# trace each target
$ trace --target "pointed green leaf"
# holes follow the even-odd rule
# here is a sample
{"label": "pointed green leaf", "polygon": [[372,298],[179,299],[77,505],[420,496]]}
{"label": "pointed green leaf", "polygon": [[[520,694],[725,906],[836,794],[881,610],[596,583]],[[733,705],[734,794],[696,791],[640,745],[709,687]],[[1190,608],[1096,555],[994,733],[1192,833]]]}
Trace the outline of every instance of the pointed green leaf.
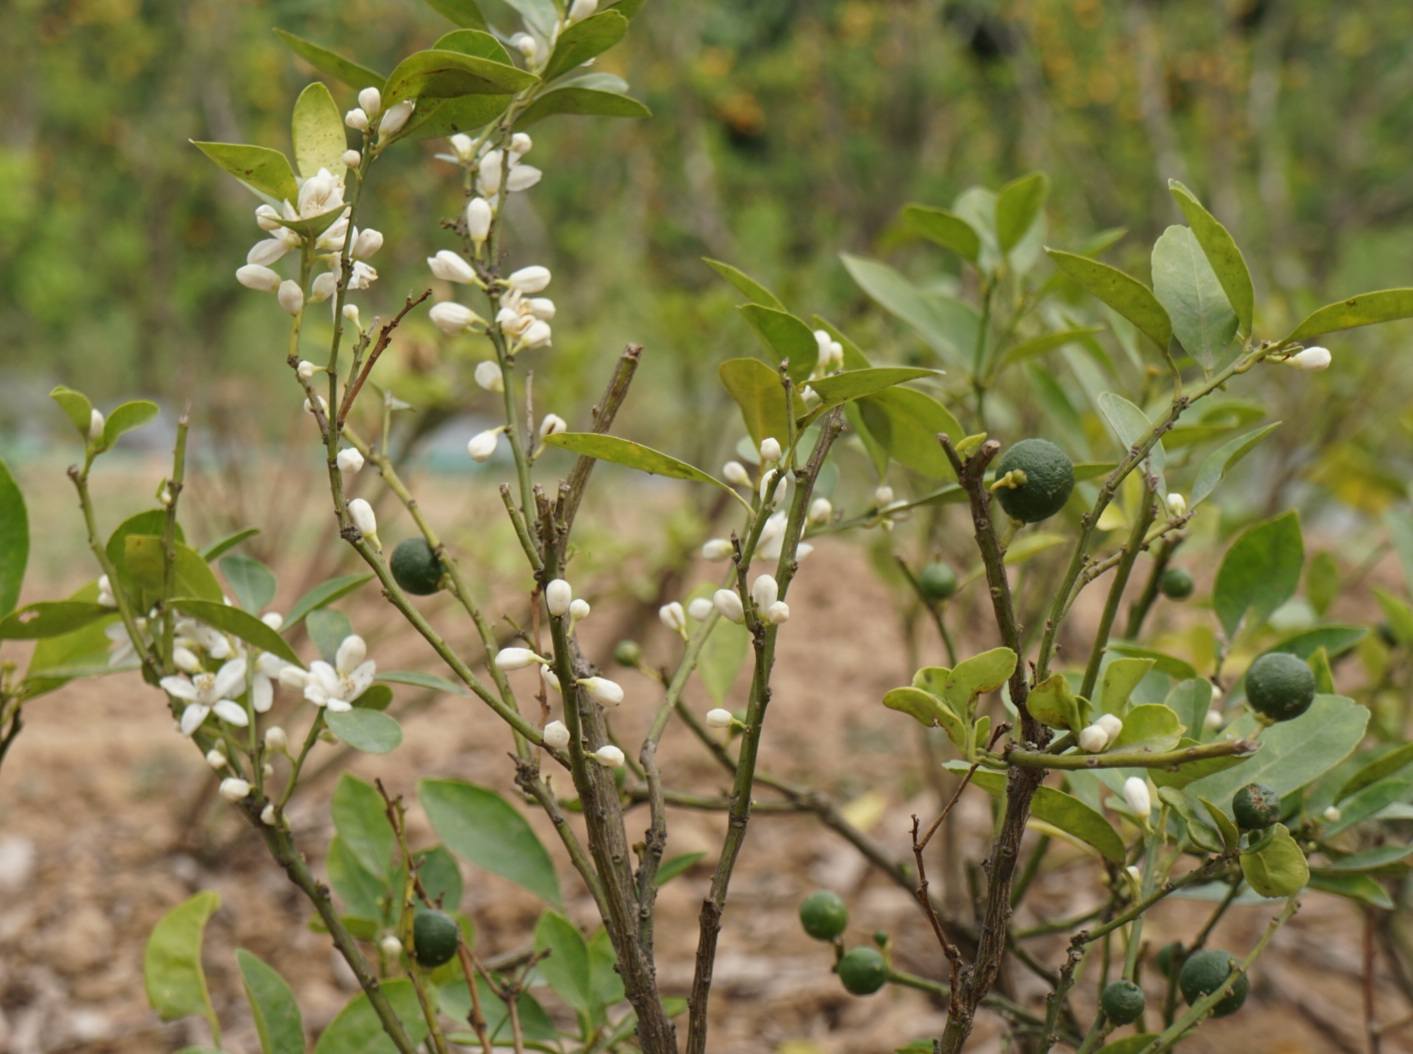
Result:
{"label": "pointed green leaf", "polygon": [[339,740],[359,751],[377,754],[389,753],[402,743],[403,735],[401,728],[396,719],[381,711],[360,704],[350,711],[325,711],[325,723]]}
{"label": "pointed green leaf", "polygon": [[[1152,431],[1154,426],[1145,413],[1136,405],[1114,392],[1103,392],[1096,401],[1099,411],[1125,450],[1135,449]],[[1161,494],[1166,492],[1165,470],[1166,466],[1166,452],[1160,440],[1150,448],[1147,458],[1150,473],[1157,478],[1157,490]]]}
{"label": "pointed green leaf", "polygon": [[[1048,786],[1040,786],[1032,799],[1031,817],[1052,826],[1094,849],[1107,861],[1121,865],[1126,857],[1123,842],[1106,817],[1070,794]],[[1004,797],[1007,779],[1003,774],[986,770],[977,770],[972,781],[998,799]],[[948,767],[956,770],[959,763],[951,763]]]}
{"label": "pointed green leaf", "polygon": [[4,460],[0,458],[0,616],[7,615],[14,610],[19,597],[28,559],[30,541],[26,505],[18,484]]}
{"label": "pointed green leaf", "polygon": [[592,984],[590,960],[588,948],[582,936],[573,923],[557,912],[548,911],[541,915],[534,932],[534,949],[545,956],[537,963],[537,970],[558,996],[575,1011],[587,1014],[592,1013],[597,1007]]}
{"label": "pointed green leaf", "polygon": [[257,614],[270,604],[276,592],[277,584],[275,576],[269,568],[258,560],[241,554],[231,554],[218,561],[220,569],[241,607],[252,614]]}
{"label": "pointed green leaf", "polygon": [[437,99],[479,94],[505,94],[517,92],[537,83],[534,76],[514,66],[459,52],[433,49],[413,53],[399,63],[388,78],[383,94],[387,100],[424,99]]}
{"label": "pointed green leaf", "polygon": [[652,116],[649,108],[641,102],[623,93],[579,86],[555,89],[539,96],[524,112],[517,123],[518,128],[526,128],[548,117],[558,115],[576,115],[621,118],[646,118]]}
{"label": "pointed green leaf", "polygon": [[346,169],[342,157],[348,146],[342,115],[328,88],[321,82],[316,81],[308,85],[297,98],[293,111],[291,128],[294,153],[298,173],[305,178],[314,176],[322,167],[341,179]]}
{"label": "pointed green leaf", "polygon": [[1121,657],[1110,660],[1106,665],[1100,683],[1099,703],[1102,711],[1122,717],[1131,695],[1141,681],[1155,666],[1157,660],[1150,658]]}
{"label": "pointed green leaf", "polygon": [[121,435],[148,422],[158,414],[158,406],[149,400],[132,400],[121,404],[113,409],[106,417],[101,445],[104,450],[111,448]]}
{"label": "pointed green leaf", "polygon": [[1169,315],[1174,335],[1185,351],[1205,367],[1210,368],[1230,346],[1238,327],[1238,318],[1193,231],[1186,227],[1170,225],[1156,241],[1152,251],[1153,293]]}
{"label": "pointed green leaf", "polygon": [[757,447],[763,438],[772,436],[784,444],[790,436],[790,416],[786,401],[786,392],[779,372],[756,358],[735,358],[722,363],[718,370],[723,384],[739,407],[748,433]]}
{"label": "pointed green leaf", "polygon": [[579,455],[623,465],[650,474],[713,485],[736,496],[734,489],[722,481],[699,469],[667,454],[631,441],[607,434],[566,432],[550,436],[545,441],[547,445],[559,447]]}
{"label": "pointed green leaf", "polygon": [[385,75],[277,27],[274,32],[293,51],[317,70],[357,91],[370,86],[381,88],[385,81]]}
{"label": "pointed green leaf", "polygon": [[462,686],[442,677],[418,671],[379,671],[375,680],[382,683],[410,685],[445,694],[466,696],[470,693]]}
{"label": "pointed green leaf", "polygon": [[806,379],[818,363],[818,344],[808,326],[801,320],[788,312],[756,304],[747,304],[737,308],[759,336],[768,351],[778,363],[788,361],[789,376],[798,384]]}
{"label": "pointed green leaf", "polygon": [[452,780],[423,780],[419,785],[419,798],[438,837],[448,849],[477,866],[509,879],[557,907],[563,907],[559,883],[550,857],[524,818],[494,791],[467,782]]}
{"label": "pointed green leaf", "polygon": [[907,225],[915,232],[942,247],[956,253],[974,264],[979,256],[981,246],[980,239],[976,231],[965,219],[947,210],[920,204],[910,204],[904,207],[902,214]]}
{"label": "pointed green leaf", "polygon": [[[145,611],[149,601],[154,602],[161,598],[165,582],[165,549],[162,536],[154,534],[128,534],[123,539],[123,556],[118,568],[121,587],[127,590],[137,589],[139,596],[138,608]],[[175,594],[198,598],[215,603],[223,600],[221,587],[210,567],[199,554],[182,543],[173,541],[173,589]]]}
{"label": "pointed green leaf", "polygon": [[293,663],[300,664],[300,658],[279,635],[258,618],[238,608],[217,602],[187,597],[176,597],[171,602],[172,607],[200,621],[239,638],[261,650]]}
{"label": "pointed green leaf", "polygon": [[810,412],[816,415],[827,409],[840,404],[866,397],[914,380],[939,378],[942,371],[915,367],[871,367],[863,369],[849,370],[811,381],[810,386],[821,398],[821,404]]}
{"label": "pointed green leaf", "polygon": [[784,304],[768,289],[736,267],[725,262],[704,257],[704,262],[751,301],[781,311],[785,310]]}
{"label": "pointed green leaf", "polygon": [[1033,718],[1048,727],[1078,732],[1083,722],[1078,701],[1063,674],[1055,673],[1030,690],[1026,702],[1026,708]]}
{"label": "pointed green leaf", "polygon": [[1291,511],[1250,527],[1240,535],[1227,551],[1218,570],[1213,596],[1213,605],[1227,636],[1231,638],[1248,615],[1250,624],[1262,624],[1276,609],[1293,595],[1298,587],[1304,558],[1302,537],[1297,513]]}
{"label": "pointed green leaf", "polygon": [[376,876],[386,876],[392,867],[396,836],[387,815],[385,801],[374,786],[348,773],[342,773],[332,796],[331,813],[335,830],[358,862],[370,873]]}
{"label": "pointed green leaf", "polygon": [[490,33],[474,28],[463,28],[446,33],[433,43],[433,49],[454,51],[490,59],[505,64],[514,64],[503,44]]}
{"label": "pointed green leaf", "polygon": [[297,600],[286,615],[282,628],[287,631],[315,610],[322,608],[349,594],[372,579],[374,575],[367,573],[359,573],[335,577],[315,586]]}
{"label": "pointed green leaf", "polygon": [[1285,339],[1284,343],[1302,342],[1326,333],[1413,317],[1413,288],[1397,288],[1361,294],[1319,309],[1307,317]]}
{"label": "pointed green leaf", "polygon": [[611,48],[623,38],[628,28],[628,19],[618,12],[604,10],[570,26],[559,34],[543,74],[543,79],[549,81],[570,71]]}
{"label": "pointed green leaf", "polygon": [[972,308],[958,300],[937,293],[925,292],[891,267],[877,261],[841,253],[842,263],[859,287],[881,306],[909,325],[941,356],[960,368],[970,368],[980,318]]}
{"label": "pointed green leaf", "polygon": [[894,387],[856,401],[861,420],[873,441],[893,459],[906,467],[935,479],[953,477],[952,468],[937,439],[938,433],[945,433],[955,442],[964,436],[960,423],[940,402],[925,393],[911,389]]}
{"label": "pointed green leaf", "polygon": [[[385,1033],[377,1013],[364,993],[358,993],[335,1017],[320,1035],[313,1054],[397,1054],[397,1048]],[[420,1045],[427,1035],[428,1027],[422,1014],[416,993],[410,981],[398,978],[380,982],[380,988],[414,1046]]]}
{"label": "pointed green leaf", "polygon": [[1043,355],[1051,351],[1104,332],[1103,327],[1079,327],[1043,334],[1010,346],[1000,356],[997,366],[998,371]]}
{"label": "pointed green leaf", "polygon": [[1393,748],[1364,763],[1346,782],[1340,789],[1335,798],[1336,803],[1385,778],[1413,764],[1413,741]]}
{"label": "pointed green leaf", "polygon": [[474,0],[426,0],[429,6],[455,24],[476,29],[486,29],[487,22]]}
{"label": "pointed green leaf", "polygon": [[219,894],[203,890],[165,914],[154,928],[147,942],[144,957],[144,980],[149,1003],[164,1022],[191,1016],[202,1016],[218,1030],[201,960],[204,925],[220,903]]}
{"label": "pointed green leaf", "polygon": [[1382,884],[1367,875],[1333,873],[1324,869],[1314,869],[1309,880],[1310,888],[1336,895],[1385,910],[1392,911],[1395,905]]}
{"label": "pointed green leaf", "polygon": [[1281,422],[1274,422],[1230,440],[1208,453],[1199,464],[1196,479],[1188,499],[1189,509],[1194,508],[1212,494],[1227,472],[1236,465],[1258,444],[1268,435],[1280,426]]}
{"label": "pointed green leaf", "polygon": [[1157,753],[1169,750],[1177,746],[1182,737],[1184,727],[1177,714],[1167,706],[1160,704],[1142,704],[1129,709],[1123,717],[1123,726],[1118,735],[1108,749],[1112,751],[1145,751]]}
{"label": "pointed green leaf", "polygon": [[33,602],[12,612],[0,621],[0,640],[37,640],[55,637],[75,631],[97,620],[113,614],[113,609],[92,602],[76,601]]}
{"label": "pointed green leaf", "polygon": [[294,174],[286,157],[277,150],[254,145],[196,141],[191,142],[216,164],[256,193],[278,201],[296,201],[298,193]]}
{"label": "pointed green leaf", "polygon": [[1237,317],[1239,334],[1249,335],[1252,329],[1254,308],[1254,292],[1248,268],[1241,252],[1228,230],[1201,205],[1189,189],[1176,180],[1169,180],[1169,187]]}
{"label": "pointed green leaf", "polygon": [[1098,260],[1054,249],[1046,249],[1060,271],[1072,279],[1088,292],[1130,321],[1165,353],[1172,336],[1172,324],[1165,310],[1149,288],[1128,274]]}
{"label": "pointed green leaf", "polygon": [[73,424],[85,441],[89,439],[93,408],[89,399],[82,393],[63,386],[56,386],[50,393],[50,398],[54,400]]}
{"label": "pointed green leaf", "polygon": [[304,1054],[305,1049],[302,1016],[292,991],[278,972],[246,949],[238,949],[236,955],[245,991],[251,1006],[262,1054]]}
{"label": "pointed green leaf", "polygon": [[918,687],[907,686],[893,689],[886,693],[882,700],[885,707],[909,715],[925,727],[932,727],[941,723],[943,715],[943,707],[940,701],[932,695]]}
{"label": "pointed green leaf", "polygon": [[706,857],[706,853],[702,851],[679,854],[664,861],[658,869],[655,878],[655,884],[660,887],[680,875],[685,873]]}
{"label": "pointed green leaf", "polygon": [[718,617],[702,649],[698,664],[698,670],[704,686],[717,706],[721,706],[728,696],[747,658],[750,647],[750,635],[745,626]]}
{"label": "pointed green leaf", "polygon": [[999,690],[1016,670],[1017,654],[1008,647],[997,647],[962,661],[948,675],[942,690],[943,699],[959,714],[969,715],[972,704],[980,696]]}
{"label": "pointed green leaf", "polygon": [[1005,185],[998,194],[996,201],[996,234],[999,247],[1003,253],[1007,253],[1019,243],[1031,228],[1044,205],[1050,184],[1044,173],[1034,172],[1021,177]]}

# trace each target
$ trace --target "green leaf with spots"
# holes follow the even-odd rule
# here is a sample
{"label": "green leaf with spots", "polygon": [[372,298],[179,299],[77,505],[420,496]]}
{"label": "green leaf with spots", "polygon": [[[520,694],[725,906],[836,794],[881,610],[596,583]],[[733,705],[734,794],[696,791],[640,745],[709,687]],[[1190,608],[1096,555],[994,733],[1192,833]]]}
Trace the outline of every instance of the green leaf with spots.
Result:
{"label": "green leaf with spots", "polygon": [[1285,338],[1285,342],[1302,342],[1327,333],[1413,317],[1413,288],[1396,288],[1361,294],[1319,309],[1308,316]]}
{"label": "green leaf with spots", "polygon": [[291,124],[292,140],[297,170],[300,175],[308,179],[324,168],[340,179],[346,170],[342,157],[348,146],[342,114],[327,87],[321,82],[316,81],[308,85],[297,98],[293,111]]}
{"label": "green leaf with spots", "polygon": [[191,142],[213,162],[257,194],[276,202],[297,200],[298,190],[294,173],[287,158],[277,150],[254,145],[196,141]]}

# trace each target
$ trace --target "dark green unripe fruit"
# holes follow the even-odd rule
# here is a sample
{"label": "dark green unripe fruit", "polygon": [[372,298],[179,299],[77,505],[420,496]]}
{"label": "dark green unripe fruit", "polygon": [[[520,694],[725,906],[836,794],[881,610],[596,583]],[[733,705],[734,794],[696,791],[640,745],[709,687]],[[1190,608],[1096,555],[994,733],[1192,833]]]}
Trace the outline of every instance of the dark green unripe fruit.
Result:
{"label": "dark green unripe fruit", "polygon": [[613,653],[615,662],[626,667],[637,667],[642,659],[641,647],[637,642],[630,639],[621,640],[616,646]]}
{"label": "dark green unripe fruit", "polygon": [[1238,827],[1245,831],[1261,830],[1271,826],[1279,820],[1281,812],[1281,802],[1279,796],[1270,788],[1262,784],[1252,783],[1239,789],[1235,794],[1233,800],[1233,812]]}
{"label": "dark green unripe fruit", "polygon": [[831,891],[821,890],[808,895],[800,904],[799,915],[805,933],[816,940],[829,941],[841,935],[847,926],[848,914],[846,906],[840,897]]}
{"label": "dark green unripe fruit", "polygon": [[942,562],[934,562],[925,566],[918,575],[918,587],[924,599],[934,604],[949,598],[956,592],[958,583],[956,573],[950,565]]}
{"label": "dark green unripe fruit", "polygon": [[1155,955],[1154,960],[1155,965],[1162,975],[1169,978],[1173,976],[1175,964],[1182,955],[1183,948],[1180,942],[1172,942],[1162,947]]}
{"label": "dark green unripe fruit", "polygon": [[1248,702],[1257,713],[1272,721],[1290,720],[1303,714],[1313,702],[1316,688],[1314,675],[1307,664],[1295,655],[1283,652],[1272,652],[1257,659],[1247,671],[1245,685]]}
{"label": "dark green unripe fruit", "polygon": [[1102,1009],[1108,1020],[1118,1025],[1129,1025],[1140,1018],[1145,1008],[1145,996],[1142,988],[1132,981],[1120,979],[1112,982],[1104,988],[1101,998]]}
{"label": "dark green unripe fruit", "polygon": [[1025,474],[1025,483],[1015,487],[1000,487],[995,493],[1002,507],[1011,518],[1026,523],[1040,522],[1061,511],[1070,496],[1075,483],[1073,462],[1059,447],[1045,439],[1033,438],[1023,440],[1007,448],[996,468],[997,479],[1019,469]]}
{"label": "dark green unripe fruit", "polygon": [[413,923],[413,956],[421,966],[431,968],[443,965],[456,955],[460,939],[459,927],[452,917],[439,910],[426,909],[417,911]]}
{"label": "dark green unripe fruit", "polygon": [[1159,580],[1159,587],[1164,596],[1178,600],[1185,599],[1191,596],[1195,587],[1194,580],[1188,572],[1180,568],[1167,568]]}
{"label": "dark green unripe fruit", "polygon": [[[1186,1002],[1190,1005],[1219,988],[1227,979],[1235,966],[1235,958],[1225,950],[1205,949],[1194,953],[1186,960],[1179,975],[1179,986]],[[1230,991],[1212,1010],[1213,1017],[1227,1016],[1239,1009],[1246,999],[1249,989],[1249,978],[1243,974],[1233,985]]]}
{"label": "dark green unripe fruit", "polygon": [[887,983],[887,966],[882,954],[875,948],[862,946],[853,949],[844,954],[838,963],[837,972],[846,990],[852,994],[862,996],[874,994]]}
{"label": "dark green unripe fruit", "polygon": [[412,537],[400,542],[393,552],[390,563],[392,575],[401,589],[415,595],[429,595],[437,592],[445,568],[433,549],[422,537]]}

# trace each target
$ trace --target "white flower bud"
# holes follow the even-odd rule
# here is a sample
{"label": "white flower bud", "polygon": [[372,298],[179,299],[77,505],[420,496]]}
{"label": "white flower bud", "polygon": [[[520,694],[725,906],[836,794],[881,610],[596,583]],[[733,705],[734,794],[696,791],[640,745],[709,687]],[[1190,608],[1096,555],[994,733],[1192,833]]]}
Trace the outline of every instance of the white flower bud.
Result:
{"label": "white flower bud", "polygon": [[369,127],[369,115],[361,108],[357,107],[345,112],[344,122],[347,127],[365,133]]}
{"label": "white flower bud", "polygon": [[467,450],[472,459],[480,463],[484,463],[493,457],[497,449],[500,436],[503,428],[487,429],[477,434],[468,441]]}
{"label": "white flower bud", "polygon": [[569,615],[572,622],[578,622],[588,617],[591,612],[591,607],[589,603],[582,598],[575,598],[569,607]]}
{"label": "white flower bud", "polygon": [[468,135],[464,133],[455,133],[448,138],[453,152],[458,160],[464,163],[471,161],[473,157],[474,140]]}
{"label": "white flower bud", "polygon": [[260,816],[260,820],[264,825],[272,827],[276,826],[278,819],[276,810],[273,803],[267,803],[262,809]]}
{"label": "white flower bud", "polygon": [[1332,361],[1331,352],[1326,348],[1318,346],[1306,348],[1283,360],[1286,364],[1305,371],[1319,371],[1328,368]]}
{"label": "white flower bud", "polygon": [[658,613],[660,621],[672,632],[685,635],[686,631],[686,613],[681,603],[674,601],[660,607]]}
{"label": "white flower bud", "polygon": [[518,156],[522,156],[530,151],[533,145],[533,141],[529,133],[517,132],[512,135],[510,143],[510,149],[512,153]]}
{"label": "white flower bud", "polygon": [[1135,886],[1140,886],[1142,881],[1142,874],[1140,869],[1135,865],[1130,865],[1125,868],[1125,874]]}
{"label": "white flower bud", "polygon": [[443,301],[434,305],[429,312],[429,318],[444,334],[453,335],[463,332],[481,319],[472,309],[452,301]]}
{"label": "white flower bud", "polygon": [[1221,728],[1224,722],[1223,714],[1219,710],[1213,709],[1209,709],[1204,716],[1203,724],[1207,730],[1214,731]]}
{"label": "white flower bud", "polygon": [[1146,824],[1152,809],[1150,793],[1146,779],[1141,777],[1129,777],[1123,785],[1123,796],[1130,809]]}
{"label": "white flower bud", "polygon": [[818,497],[811,502],[808,513],[808,519],[811,524],[818,525],[828,524],[832,518],[833,508],[828,498]]}
{"label": "white flower bud", "polygon": [[566,614],[574,598],[571,584],[566,580],[559,578],[549,582],[545,589],[546,605],[551,615],[558,617]]}
{"label": "white flower bud", "polygon": [[532,265],[517,270],[511,273],[506,280],[507,286],[524,294],[531,294],[543,291],[551,281],[551,272],[545,267],[538,265]]}
{"label": "white flower bud", "polygon": [[476,196],[468,204],[465,211],[465,219],[468,236],[476,246],[482,245],[488,236],[493,218],[493,214],[490,204],[484,198]]}
{"label": "white flower bud", "polygon": [[764,611],[764,619],[772,625],[781,625],[788,621],[791,613],[788,603],[782,600],[777,600],[768,605]]}
{"label": "white flower bud", "polygon": [[1211,688],[1210,699],[1214,702],[1220,701],[1224,696],[1224,690],[1216,683],[1212,681]]}
{"label": "white flower bud", "polygon": [[284,311],[292,316],[297,315],[302,311],[304,304],[304,292],[298,282],[292,279],[286,279],[280,283],[277,292],[277,299],[280,306]]}
{"label": "white flower bud", "polygon": [[1332,805],[1324,809],[1322,813],[1323,818],[1328,822],[1332,823],[1337,822],[1341,819],[1342,813],[1338,807]]}
{"label": "white flower bud", "polygon": [[781,445],[775,437],[768,437],[760,442],[759,452],[762,463],[768,464],[778,461],[782,455]]}
{"label": "white flower bud", "polygon": [[357,305],[350,303],[345,303],[342,309],[342,317],[356,328],[361,328],[360,321],[360,314]]}
{"label": "white flower bud", "polygon": [[91,408],[88,432],[88,438],[93,441],[98,441],[102,439],[104,433],[106,422],[104,415],[95,408]]}
{"label": "white flower bud", "polygon": [[[328,406],[327,401],[324,396],[320,395],[317,398],[317,404],[323,414],[327,417],[328,411]],[[314,405],[307,397],[303,402],[303,408],[305,412],[314,413]]]}
{"label": "white flower bud", "polygon": [[752,602],[757,609],[763,610],[767,608],[778,600],[778,585],[775,578],[768,574],[762,574],[756,578],[751,587]]}
{"label": "white flower bud", "polygon": [[242,778],[234,777],[229,777],[222,780],[219,786],[219,794],[228,801],[234,803],[243,800],[250,794],[252,789],[251,784]]}
{"label": "white flower bud", "polygon": [[777,469],[772,468],[767,470],[761,475],[759,485],[759,494],[762,499],[766,497],[779,474]]}
{"label": "white flower bud", "polygon": [[428,266],[435,277],[444,281],[463,284],[472,284],[476,282],[476,274],[470,263],[458,254],[450,250],[440,250],[434,256],[427,259]]}
{"label": "white flower bud", "polygon": [[1095,754],[1103,752],[1109,741],[1108,733],[1099,724],[1092,724],[1082,729],[1078,736],[1078,742],[1080,749],[1086,753]]}
{"label": "white flower bud", "polygon": [[337,466],[343,472],[349,474],[356,474],[364,467],[365,459],[361,452],[351,447],[340,450],[336,457]]}
{"label": "white flower bud", "polygon": [[1185,498],[1181,493],[1175,492],[1170,492],[1166,501],[1167,508],[1171,516],[1176,519],[1180,519],[1187,514],[1187,503]]}
{"label": "white flower bud", "polygon": [[549,345],[552,339],[552,329],[548,323],[540,319],[536,319],[523,329],[519,342],[528,348],[535,348]]}
{"label": "white flower bud", "polygon": [[282,231],[284,229],[280,221],[280,214],[274,207],[268,204],[262,204],[255,209],[255,216],[257,224],[261,229],[270,232]]}
{"label": "white flower bud", "polygon": [[546,686],[557,694],[562,694],[562,688],[557,675],[551,665],[545,665],[540,667],[540,676]]}
{"label": "white flower bud", "polygon": [[573,0],[569,8],[567,16],[567,23],[572,24],[588,18],[596,12],[598,5],[598,0]]}
{"label": "white flower bud", "polygon": [[716,609],[721,615],[731,621],[739,624],[744,622],[744,608],[740,596],[733,590],[723,588],[716,591],[713,596],[713,602]]}
{"label": "white flower bud", "polygon": [[533,59],[537,49],[536,41],[529,33],[519,32],[511,36],[509,40],[510,45],[527,59]]}
{"label": "white flower bud", "polygon": [[567,431],[568,426],[563,418],[553,413],[548,413],[543,419],[539,428],[539,437],[542,443],[548,436],[559,434]]}
{"label": "white flower bud", "polygon": [[376,118],[382,109],[381,93],[376,86],[368,86],[359,91],[357,98],[359,105],[370,118]]}
{"label": "white flower bud", "polygon": [[565,749],[569,744],[571,737],[570,731],[562,721],[554,720],[545,725],[542,734],[544,745],[552,749]]}
{"label": "white flower bud", "polygon": [[362,160],[362,156],[358,150],[350,149],[344,152],[341,156],[341,160],[345,167],[349,169],[357,169],[360,165]]}
{"label": "white flower bud", "polygon": [[710,598],[700,597],[691,601],[687,607],[687,614],[692,618],[698,621],[703,621],[709,617],[715,609],[713,602]]}
{"label": "white flower bud", "polygon": [[282,237],[273,237],[255,243],[247,253],[247,264],[255,266],[268,266],[280,260],[287,254],[291,247]]}
{"label": "white flower bud", "polygon": [[288,743],[287,734],[281,726],[269,726],[264,733],[264,744],[267,751],[282,752],[287,748]]}
{"label": "white flower bud", "polygon": [[594,752],[593,756],[597,762],[608,768],[621,768],[625,762],[624,752],[616,746],[609,744],[601,747]]}
{"label": "white flower bud", "polygon": [[296,368],[297,376],[302,380],[308,381],[312,379],[318,369],[315,363],[308,360],[301,360]]}
{"label": "white flower bud", "polygon": [[378,125],[378,130],[380,141],[395,135],[405,126],[412,115],[416,103],[412,100],[404,100],[388,108]]}
{"label": "white flower bud", "polygon": [[212,747],[205,755],[205,760],[209,767],[214,770],[218,771],[226,767],[227,763],[227,756],[220,750]]}
{"label": "white flower bud", "polygon": [[722,729],[731,727],[735,720],[733,714],[727,709],[718,707],[708,710],[705,716],[705,723],[709,728]]}
{"label": "white flower bud", "polygon": [[376,516],[372,507],[365,499],[355,498],[348,502],[348,511],[353,524],[362,534],[371,538],[376,538],[377,532],[377,525]]}
{"label": "white flower bud", "polygon": [[599,676],[581,679],[578,683],[587,693],[593,699],[601,705],[610,708],[614,708],[620,705],[624,698],[624,690],[619,684],[609,679]]}
{"label": "white flower bud", "polygon": [[1102,714],[1094,723],[1105,732],[1107,739],[1106,745],[1111,744],[1116,740],[1123,727],[1123,721],[1114,714]]}
{"label": "white flower bud", "polygon": [[723,479],[730,484],[741,486],[749,486],[751,481],[748,471],[739,461],[731,460],[724,464],[722,472]]}
{"label": "white flower bud", "polygon": [[309,300],[314,303],[320,303],[326,301],[337,292],[338,274],[332,271],[323,272],[316,276],[311,284]]}
{"label": "white flower bud", "polygon": [[882,484],[875,489],[874,496],[875,502],[877,506],[882,507],[889,505],[894,501],[894,492],[890,485]]}
{"label": "white flower bud", "polygon": [[704,559],[712,561],[718,561],[730,558],[734,552],[734,547],[730,539],[714,538],[708,540],[702,547],[701,554]]}
{"label": "white flower bud", "polygon": [[395,935],[389,934],[383,937],[379,943],[379,948],[383,955],[389,958],[396,958],[402,955],[403,947],[401,941]]}
{"label": "white flower bud", "polygon": [[281,667],[277,678],[281,684],[287,687],[302,689],[307,685],[309,676],[307,671],[292,665]]}
{"label": "white flower bud", "polygon": [[278,632],[283,627],[284,621],[284,616],[280,613],[276,611],[268,611],[260,616],[260,621],[268,627]]}
{"label": "white flower bud", "polygon": [[359,230],[351,246],[352,256],[356,259],[364,260],[377,253],[384,243],[384,236],[380,231],[370,228]]}
{"label": "white flower bud", "polygon": [[271,292],[279,288],[281,281],[279,274],[267,266],[256,264],[248,264],[239,268],[236,272],[237,281],[242,285],[250,289],[261,292]]}
{"label": "white flower bud", "polygon": [[507,647],[499,650],[494,658],[495,666],[502,671],[512,671],[522,669],[536,664],[547,665],[548,661],[529,648],[521,647]]}
{"label": "white flower bud", "polygon": [[489,392],[499,393],[504,391],[504,375],[498,363],[490,360],[485,360],[477,364],[474,373],[474,379],[478,386]]}
{"label": "white flower bud", "polygon": [[526,190],[537,184],[542,179],[542,173],[539,168],[529,165],[517,165],[511,169],[506,179],[506,188],[508,192],[518,192]]}

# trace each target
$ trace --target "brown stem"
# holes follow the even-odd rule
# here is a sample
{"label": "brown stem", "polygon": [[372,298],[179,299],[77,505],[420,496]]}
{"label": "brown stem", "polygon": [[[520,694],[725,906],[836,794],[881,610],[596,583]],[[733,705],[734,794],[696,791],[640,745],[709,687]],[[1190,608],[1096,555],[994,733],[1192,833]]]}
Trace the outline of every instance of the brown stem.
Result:
{"label": "brown stem", "polygon": [[394,317],[382,325],[377,339],[357,375],[348,385],[337,414],[337,429],[342,430],[355,401],[380,356],[388,346],[393,332],[408,313],[427,299],[432,294],[429,287],[415,298],[409,295],[405,300],[404,305]]}

